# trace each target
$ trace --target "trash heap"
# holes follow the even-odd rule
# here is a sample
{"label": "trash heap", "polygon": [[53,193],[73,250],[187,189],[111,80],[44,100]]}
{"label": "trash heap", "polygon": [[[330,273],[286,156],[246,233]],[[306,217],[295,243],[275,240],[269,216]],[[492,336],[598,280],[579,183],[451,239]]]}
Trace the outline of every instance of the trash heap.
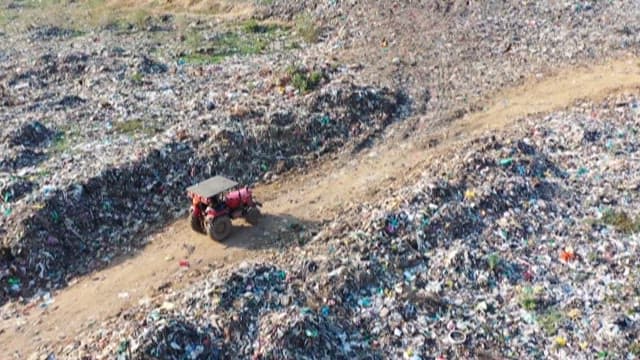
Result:
{"label": "trash heap", "polygon": [[[8,133],[2,141],[7,144],[7,148],[4,152],[4,156],[0,160],[0,169],[7,172],[16,170],[24,167],[36,165],[46,159],[46,155],[43,150],[54,138],[55,133],[37,120],[26,124]],[[21,180],[13,182],[18,185],[9,184],[20,187]],[[10,196],[14,195],[12,191]],[[26,184],[26,181],[21,182]]]}
{"label": "trash heap", "polygon": [[[151,16],[140,25],[109,26],[87,34],[46,23],[22,33],[7,33],[0,47],[0,100],[2,104],[0,138],[0,303],[14,296],[32,294],[37,287],[59,288],[73,276],[91,271],[139,245],[133,240],[183,213],[183,187],[218,172],[245,182],[276,179],[278,173],[328,153],[360,151],[393,122],[417,113],[428,116],[427,122],[449,121],[473,109],[482,96],[556,65],[615,56],[621,52],[637,52],[639,41],[634,29],[636,2],[537,2],[533,4],[477,4],[416,1],[401,3],[370,1],[299,2],[286,0],[259,6],[275,17],[293,19],[296,24],[291,30],[278,30],[264,53],[225,57],[222,62],[205,65],[189,63],[189,57],[215,46],[216,40],[228,33],[217,24],[195,20],[181,31],[173,16]],[[251,37],[243,30],[233,29],[240,40]],[[354,52],[340,61],[342,51]],[[401,34],[424,34],[418,38]],[[198,47],[185,50],[194,41]]]}
{"label": "trash heap", "polygon": [[[223,174],[249,185],[265,176],[271,177],[295,166],[301,166],[327,152],[349,149],[379,134],[394,121],[406,117],[405,99],[388,89],[376,89],[348,84],[329,84],[305,99],[291,102],[285,110],[265,115],[246,118],[241,122],[228,119],[210,118],[200,122],[200,130],[180,132],[178,138],[140,154],[140,160],[105,167],[101,172],[87,179],[61,187],[46,184],[39,193],[26,194],[34,185],[20,176],[10,180],[0,189],[7,200],[3,207],[5,214],[1,219],[8,256],[0,263],[3,268],[13,267],[10,277],[19,279],[21,284],[38,285],[64,284],[70,276],[86,273],[110,261],[113,257],[130,251],[137,245],[135,237],[185,212],[184,189],[191,184],[217,174]],[[35,122],[27,125],[11,137],[26,143],[33,141],[44,142],[49,134],[42,130],[43,135],[32,129],[47,129]],[[15,293],[4,287],[4,296]]]}
{"label": "trash heap", "polygon": [[[164,325],[178,319],[213,334],[213,340],[191,335],[188,340],[175,341],[174,349],[187,358],[208,358],[194,353],[215,349],[221,358],[283,359],[388,358],[425,359],[471,358],[487,356],[538,358],[631,358],[640,354],[640,284],[636,270],[640,265],[640,214],[638,208],[640,181],[639,143],[640,103],[637,97],[617,97],[598,104],[582,102],[569,111],[521,119],[512,130],[471,140],[429,165],[419,183],[403,189],[377,204],[363,204],[358,212],[330,225],[307,244],[277,256],[274,263],[246,263],[237,268],[216,270],[186,292],[163,295],[104,325],[100,331],[84,335],[75,349],[72,345],[60,355],[104,354],[93,358],[113,357],[124,340],[131,354],[148,354],[166,347],[153,338],[167,337]],[[110,329],[127,329],[97,341]],[[131,359],[121,350],[120,359]]]}
{"label": "trash heap", "polygon": [[[334,50],[362,49],[362,56],[357,61],[365,65],[358,76],[370,83],[380,83],[390,87],[403,86],[419,108],[423,106],[422,99],[431,99],[425,107],[431,112],[438,111],[443,119],[457,117],[456,113],[480,110],[484,96],[511,84],[521,81],[522,76],[543,76],[549,69],[561,64],[578,64],[585,60],[598,61],[621,54],[638,54],[640,35],[634,25],[637,21],[637,4],[632,0],[624,0],[613,2],[591,1],[555,1],[543,0],[524,4],[517,2],[488,2],[414,0],[402,2],[384,2],[373,0],[350,1],[274,0],[260,7],[265,16],[274,16],[288,21],[317,23],[322,35]],[[330,29],[340,29],[332,34]]]}

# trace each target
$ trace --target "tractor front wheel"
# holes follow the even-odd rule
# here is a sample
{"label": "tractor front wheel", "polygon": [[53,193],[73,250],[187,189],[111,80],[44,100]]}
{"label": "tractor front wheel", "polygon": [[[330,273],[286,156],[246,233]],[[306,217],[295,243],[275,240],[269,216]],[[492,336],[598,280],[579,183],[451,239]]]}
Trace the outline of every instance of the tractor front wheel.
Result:
{"label": "tractor front wheel", "polygon": [[259,220],[260,213],[259,209],[255,207],[252,207],[248,209],[246,213],[245,218],[248,223],[252,225],[256,225],[258,222],[258,218]]}
{"label": "tractor front wheel", "polygon": [[208,233],[211,238],[216,241],[222,241],[226,239],[230,235],[232,226],[231,220],[229,216],[221,216],[216,218],[211,222],[208,223]]}
{"label": "tractor front wheel", "polygon": [[202,220],[198,217],[194,216],[194,214],[190,212],[189,217],[189,221],[192,229],[196,232],[200,233],[204,233],[204,230],[202,224]]}

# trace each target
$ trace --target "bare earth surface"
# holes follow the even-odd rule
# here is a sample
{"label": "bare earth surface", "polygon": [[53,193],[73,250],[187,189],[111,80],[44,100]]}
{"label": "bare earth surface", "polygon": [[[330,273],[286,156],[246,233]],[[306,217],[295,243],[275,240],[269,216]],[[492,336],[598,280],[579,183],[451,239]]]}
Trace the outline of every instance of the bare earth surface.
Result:
{"label": "bare earth surface", "polygon": [[[281,251],[288,235],[287,228],[291,223],[302,223],[310,227],[318,226],[321,222],[332,220],[338,209],[360,201],[372,199],[389,188],[403,185],[419,174],[423,164],[433,155],[452,149],[460,139],[490,129],[499,129],[508,125],[518,117],[560,109],[580,99],[599,99],[610,94],[640,88],[640,61],[635,58],[626,58],[590,67],[556,69],[555,73],[540,79],[528,79],[523,85],[494,95],[491,102],[485,104],[484,111],[469,114],[443,130],[427,130],[418,123],[415,130],[421,134],[414,141],[388,141],[365,152],[352,159],[338,158],[308,169],[303,173],[289,174],[270,184],[256,188],[255,194],[264,203],[262,223],[252,229],[240,221],[232,237],[223,244],[214,242],[205,236],[193,233],[184,219],[180,220],[152,238],[151,242],[138,253],[117,261],[109,268],[80,279],[70,286],[52,295],[55,301],[45,310],[38,307],[22,308],[21,330],[15,333],[16,319],[0,321],[0,347],[5,355],[20,353],[23,357],[45,344],[57,343],[64,344],[81,332],[119,314],[127,308],[170,288],[175,290],[197,281],[201,273],[209,269],[250,258],[261,257],[268,258],[270,253]],[[179,267],[180,260],[187,260],[190,267]],[[403,136],[392,132],[388,136]],[[4,306],[18,306],[13,302]]]}

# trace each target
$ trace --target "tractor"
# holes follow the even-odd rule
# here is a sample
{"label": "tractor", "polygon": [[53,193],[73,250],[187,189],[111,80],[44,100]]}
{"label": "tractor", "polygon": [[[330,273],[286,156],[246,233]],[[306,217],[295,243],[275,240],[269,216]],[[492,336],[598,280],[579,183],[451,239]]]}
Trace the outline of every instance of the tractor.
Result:
{"label": "tractor", "polygon": [[190,226],[194,231],[207,234],[215,241],[223,241],[230,235],[232,228],[232,219],[243,218],[251,225],[256,225],[261,214],[259,208],[263,205],[255,200],[249,187],[238,187],[238,183],[234,181],[221,176],[215,176],[204,181],[187,188],[187,194],[192,201],[189,216]]}

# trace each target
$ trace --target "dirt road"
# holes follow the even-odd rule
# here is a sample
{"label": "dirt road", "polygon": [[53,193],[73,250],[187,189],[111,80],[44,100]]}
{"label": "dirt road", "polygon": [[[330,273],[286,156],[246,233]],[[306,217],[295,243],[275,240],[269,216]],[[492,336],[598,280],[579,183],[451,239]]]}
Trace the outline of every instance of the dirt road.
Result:
{"label": "dirt road", "polygon": [[[159,291],[181,288],[194,281],[211,267],[216,267],[250,258],[267,257],[271,251],[281,251],[286,241],[288,223],[299,222],[315,227],[323,220],[330,220],[345,204],[373,199],[379,191],[391,186],[400,186],[420,171],[422,165],[434,154],[453,150],[458,141],[483,131],[500,129],[519,117],[530,114],[547,112],[565,107],[579,99],[589,98],[596,100],[608,94],[630,90],[640,91],[640,61],[635,57],[586,68],[559,69],[555,74],[542,79],[530,79],[522,85],[494,95],[491,102],[484,107],[485,111],[469,114],[446,129],[423,131],[429,124],[415,132],[430,135],[377,145],[354,158],[328,161],[301,174],[289,174],[272,184],[260,186],[255,190],[256,196],[266,204],[263,210],[265,216],[256,228],[247,227],[239,221],[239,227],[225,244],[213,242],[203,235],[193,233],[184,219],[178,221],[154,237],[146,248],[107,269],[79,279],[75,284],[53,294],[54,302],[45,309],[38,306],[29,309],[11,303],[4,306],[14,307],[22,316],[0,321],[0,347],[5,355],[19,353],[22,359],[46,343],[66,344],[79,332],[121,312],[129,306],[152,296]],[[189,260],[190,268],[181,268],[178,262],[183,259]],[[436,147],[425,146],[428,140],[439,140]]]}

